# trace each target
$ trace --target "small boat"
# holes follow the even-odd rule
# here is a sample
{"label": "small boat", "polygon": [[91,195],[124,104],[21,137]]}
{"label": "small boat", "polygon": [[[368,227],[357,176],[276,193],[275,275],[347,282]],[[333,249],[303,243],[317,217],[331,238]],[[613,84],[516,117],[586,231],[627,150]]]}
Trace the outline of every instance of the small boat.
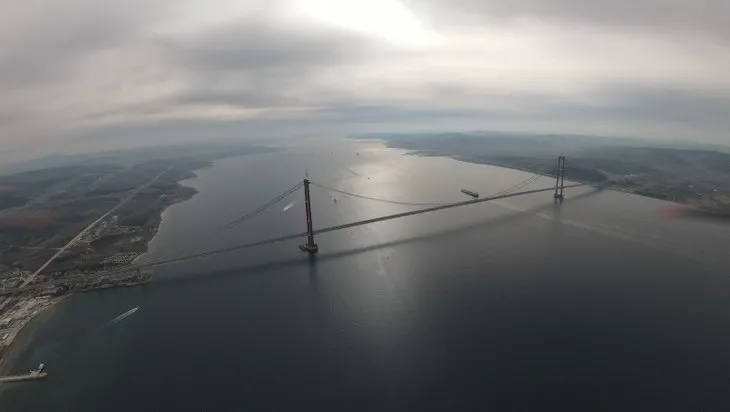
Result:
{"label": "small boat", "polygon": [[29,375],[37,375],[42,374],[45,366],[44,363],[40,363],[42,364],[39,364],[38,368],[34,370],[30,370],[29,373]]}

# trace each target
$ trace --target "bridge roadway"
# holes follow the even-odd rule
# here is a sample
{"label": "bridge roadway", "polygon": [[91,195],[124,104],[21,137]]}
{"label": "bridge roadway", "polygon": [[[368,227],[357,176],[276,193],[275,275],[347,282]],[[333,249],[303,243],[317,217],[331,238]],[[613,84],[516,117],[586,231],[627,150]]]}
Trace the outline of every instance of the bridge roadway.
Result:
{"label": "bridge roadway", "polygon": [[[312,235],[317,235],[374,223],[448,209],[502,199],[532,194],[554,191],[554,187],[503,194],[441,205],[369,219],[314,230]],[[308,232],[294,234],[250,243],[232,246],[165,260],[129,266],[102,273],[97,276],[107,276],[144,268],[154,268],[229,252],[301,238],[308,237]],[[0,295],[7,295],[42,288],[83,278],[89,275],[78,275],[70,277],[66,277],[52,282],[18,288],[0,289]],[[564,186],[565,189],[585,186],[584,182]]]}
{"label": "bridge roadway", "polygon": [[[330,227],[314,230],[312,234],[317,235],[369,224],[415,215],[464,206],[496,200],[525,195],[546,192],[555,190],[554,187],[546,188],[499,195],[431,207],[368,219]],[[180,257],[176,258],[143,264],[135,266],[141,268],[153,268],[223,253],[290,240],[308,237],[307,231],[301,233],[245,244],[238,245]],[[587,184],[581,183],[565,185],[564,189],[584,186]]]}

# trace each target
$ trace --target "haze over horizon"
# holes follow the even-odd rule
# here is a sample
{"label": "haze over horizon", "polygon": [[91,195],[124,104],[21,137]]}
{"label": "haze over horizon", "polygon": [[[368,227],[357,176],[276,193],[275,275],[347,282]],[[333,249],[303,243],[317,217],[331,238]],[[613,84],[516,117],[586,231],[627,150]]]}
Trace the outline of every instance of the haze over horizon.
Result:
{"label": "haze over horizon", "polygon": [[525,0],[512,1],[480,0],[297,0],[123,1],[61,0],[55,2],[4,0],[0,18],[0,79],[1,161],[40,156],[56,152],[74,152],[166,142],[239,136],[282,136],[300,133],[426,130],[515,130],[539,133],[576,133],[673,139],[720,144],[730,144],[726,131],[730,125],[730,29],[726,21],[730,3],[721,0],[673,1]]}

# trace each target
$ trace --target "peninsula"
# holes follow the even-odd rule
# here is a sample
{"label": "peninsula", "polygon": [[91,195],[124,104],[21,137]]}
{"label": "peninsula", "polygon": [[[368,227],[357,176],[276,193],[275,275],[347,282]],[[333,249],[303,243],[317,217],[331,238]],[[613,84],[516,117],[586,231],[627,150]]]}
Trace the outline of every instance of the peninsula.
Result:
{"label": "peninsula", "polygon": [[150,272],[138,271],[119,272],[118,268],[127,266],[147,250],[147,246],[158,230],[162,213],[170,205],[189,199],[197,193],[195,189],[182,185],[181,181],[195,176],[194,171],[208,166],[216,159],[268,152],[274,149],[238,142],[168,146],[128,151],[103,152],[92,155],[59,157],[53,159],[53,166],[14,173],[0,177],[0,358],[5,353],[17,334],[32,318],[71,293],[114,287],[139,285],[150,280]]}
{"label": "peninsula", "polygon": [[556,160],[561,153],[567,155],[566,170],[566,179],[632,193],[644,196],[716,210],[730,210],[730,148],[697,144],[673,143],[646,140],[575,135],[564,136],[498,132],[469,132],[465,133],[384,133],[353,136],[355,138],[380,140],[390,147],[408,150],[417,155],[428,156],[444,156],[467,162],[494,165],[534,173],[555,176]]}

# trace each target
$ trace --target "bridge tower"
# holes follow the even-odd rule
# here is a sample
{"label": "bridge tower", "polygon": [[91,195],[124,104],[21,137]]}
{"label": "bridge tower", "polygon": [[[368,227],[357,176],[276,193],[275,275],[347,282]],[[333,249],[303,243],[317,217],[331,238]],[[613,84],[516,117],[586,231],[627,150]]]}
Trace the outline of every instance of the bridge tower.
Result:
{"label": "bridge tower", "polygon": [[313,230],[311,209],[310,192],[310,182],[307,175],[303,182],[305,195],[306,224],[307,226],[307,242],[299,246],[301,250],[310,254],[316,254],[318,251],[318,245],[314,241],[314,237]]}
{"label": "bridge tower", "polygon": [[557,169],[556,176],[556,184],[555,188],[554,199],[562,201],[564,198],[563,192],[564,188],[565,164],[565,156],[561,154],[558,159]]}

